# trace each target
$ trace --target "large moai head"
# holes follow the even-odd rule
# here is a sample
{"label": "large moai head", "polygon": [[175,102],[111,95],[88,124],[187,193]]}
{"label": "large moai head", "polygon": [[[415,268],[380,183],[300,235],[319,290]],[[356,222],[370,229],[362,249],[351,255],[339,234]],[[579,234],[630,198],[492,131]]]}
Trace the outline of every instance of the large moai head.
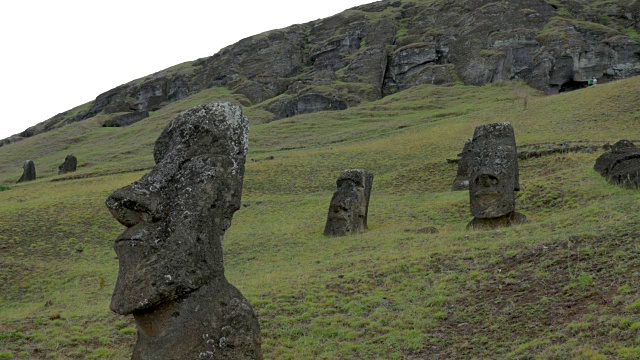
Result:
{"label": "large moai head", "polygon": [[66,156],[64,162],[59,166],[58,170],[58,175],[64,174],[70,172],[75,172],[77,168],[77,159],[73,154],[72,156],[71,154]]}
{"label": "large moai head", "polygon": [[31,181],[36,180],[36,171],[34,162],[31,160],[26,160],[23,164],[23,173],[18,181],[17,180],[18,183],[27,181]]}
{"label": "large moai head", "polygon": [[470,167],[469,188],[471,212],[475,218],[498,218],[512,213],[515,209],[515,191],[519,191],[519,180],[516,145],[514,131],[510,123],[503,122],[478,126],[475,130],[472,142],[472,157]]}
{"label": "large moai head", "polygon": [[245,161],[248,145],[248,122],[239,107],[226,103],[208,103],[183,112],[166,127],[156,142],[154,152],[155,167],[146,175],[131,185],[117,190],[107,198],[106,204],[112,215],[127,228],[116,240],[114,248],[119,260],[119,272],[110,307],[119,314],[128,314],[154,306],[168,300],[175,300],[201,287],[214,279],[224,277],[222,246],[224,233],[230,226],[233,214],[240,206]]}
{"label": "large moai head", "polygon": [[625,140],[620,140],[613,145],[610,152],[607,152],[598,157],[594,166],[594,169],[603,176],[611,183],[624,187],[636,189],[640,188],[640,148],[636,147],[631,141]]}
{"label": "large moai head", "polygon": [[326,236],[341,236],[363,232],[367,226],[368,206],[372,185],[373,175],[362,169],[344,170],[337,180],[337,188],[331,200],[324,232]]}

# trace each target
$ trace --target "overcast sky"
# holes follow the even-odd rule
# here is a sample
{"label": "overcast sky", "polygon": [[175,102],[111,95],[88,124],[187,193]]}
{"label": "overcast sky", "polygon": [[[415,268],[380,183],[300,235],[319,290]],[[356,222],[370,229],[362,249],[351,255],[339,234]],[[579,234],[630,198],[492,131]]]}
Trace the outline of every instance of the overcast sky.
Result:
{"label": "overcast sky", "polygon": [[180,63],[212,55],[222,48],[246,37],[266,31],[330,16],[354,6],[369,3],[375,0],[339,0],[305,1],[272,0],[268,1],[224,0],[197,1],[193,0],[156,1],[134,0],[89,1],[85,0],[27,0],[21,1],[1,1],[0,6],[0,67],[2,74],[0,88],[0,140],[20,132],[59,113],[92,100],[99,94],[119,85]]}

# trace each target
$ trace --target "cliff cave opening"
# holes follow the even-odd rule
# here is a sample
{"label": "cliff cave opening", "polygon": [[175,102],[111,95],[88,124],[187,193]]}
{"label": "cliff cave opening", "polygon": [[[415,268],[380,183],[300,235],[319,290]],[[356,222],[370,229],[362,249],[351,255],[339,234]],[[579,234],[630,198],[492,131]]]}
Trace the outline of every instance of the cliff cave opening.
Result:
{"label": "cliff cave opening", "polygon": [[559,93],[567,92],[585,88],[589,85],[587,81],[579,81],[571,80],[569,81],[564,83],[560,85]]}

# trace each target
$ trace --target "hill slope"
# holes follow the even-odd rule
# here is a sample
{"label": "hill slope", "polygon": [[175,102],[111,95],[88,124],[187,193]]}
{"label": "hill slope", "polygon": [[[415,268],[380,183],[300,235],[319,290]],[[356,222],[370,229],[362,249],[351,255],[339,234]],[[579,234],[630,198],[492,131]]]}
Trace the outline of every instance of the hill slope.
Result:
{"label": "hill slope", "polygon": [[640,74],[640,3],[635,0],[507,0],[384,0],[353,8],[331,17],[255,35],[225,48],[210,57],[178,65],[122,85],[98,95],[95,100],[55,116],[16,135],[0,141],[0,146],[76,122],[102,115],[98,125],[145,117],[148,111],[156,111],[176,101],[214,87],[224,87],[230,90],[242,105],[262,109],[252,117],[255,123],[320,111],[345,109],[423,84],[450,84],[460,82],[474,85],[513,80],[520,80],[541,91],[556,93],[585,87],[590,77],[596,77],[602,83]]}
{"label": "hill slope", "polygon": [[[292,359],[415,358],[638,358],[640,354],[640,276],[638,218],[640,193],[609,185],[591,169],[599,153],[558,154],[519,162],[522,190],[518,196],[518,209],[532,220],[530,224],[497,231],[466,232],[465,225],[470,220],[467,192],[449,192],[457,168],[445,160],[454,157],[479,123],[512,121],[520,149],[531,149],[534,144],[587,141],[595,144],[624,138],[640,140],[639,113],[640,79],[634,78],[554,96],[545,96],[518,83],[505,83],[481,86],[419,86],[346,110],[307,114],[252,126],[242,208],[237,212],[225,241],[226,276],[252,302],[261,321],[266,358]],[[122,229],[102,204],[108,193],[139,178],[152,164],[152,145],[161,130],[179,110],[211,100],[233,100],[234,95],[223,89],[213,88],[169,104],[140,122],[125,128],[96,127],[104,114],[0,148],[0,183],[11,188],[0,192],[0,283],[0,355],[6,358],[127,358],[136,334],[130,319],[109,313],[108,304],[118,270],[111,243]],[[336,177],[342,169],[364,167],[375,174],[367,234],[329,239],[321,235]],[[12,184],[19,178],[21,162],[28,157],[35,161],[40,179],[30,183]],[[74,174],[56,175],[57,167],[69,152],[77,156],[81,168]],[[440,232],[432,235],[420,230],[435,226]],[[248,108],[249,118],[260,109]]]}

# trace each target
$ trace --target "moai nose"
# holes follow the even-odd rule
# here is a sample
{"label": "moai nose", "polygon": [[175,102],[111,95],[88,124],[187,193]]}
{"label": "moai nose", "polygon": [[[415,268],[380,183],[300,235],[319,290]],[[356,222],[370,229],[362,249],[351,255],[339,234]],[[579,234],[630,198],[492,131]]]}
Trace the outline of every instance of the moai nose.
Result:
{"label": "moai nose", "polygon": [[157,206],[157,201],[154,201],[154,197],[149,194],[141,194],[133,190],[131,185],[127,187],[117,190],[106,199],[106,205],[113,217],[123,225],[127,227],[131,227],[142,222],[153,222],[157,214],[155,214]]}

